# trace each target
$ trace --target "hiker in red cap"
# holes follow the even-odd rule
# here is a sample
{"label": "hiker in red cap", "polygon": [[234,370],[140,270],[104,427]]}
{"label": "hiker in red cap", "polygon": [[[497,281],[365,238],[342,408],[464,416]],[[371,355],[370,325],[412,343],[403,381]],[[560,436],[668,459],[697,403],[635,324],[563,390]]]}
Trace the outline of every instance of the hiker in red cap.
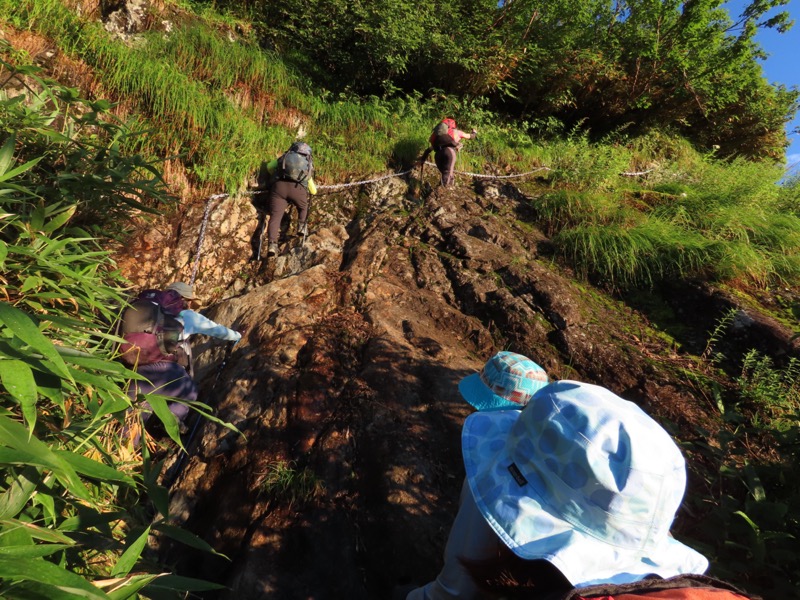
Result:
{"label": "hiker in red cap", "polygon": [[473,128],[471,134],[457,129],[455,119],[447,118],[441,121],[433,130],[429,139],[430,147],[426,149],[419,161],[420,165],[424,163],[431,151],[435,151],[434,158],[441,175],[441,185],[446,187],[452,184],[454,180],[454,171],[457,153],[462,147],[462,139],[477,139],[477,130]]}

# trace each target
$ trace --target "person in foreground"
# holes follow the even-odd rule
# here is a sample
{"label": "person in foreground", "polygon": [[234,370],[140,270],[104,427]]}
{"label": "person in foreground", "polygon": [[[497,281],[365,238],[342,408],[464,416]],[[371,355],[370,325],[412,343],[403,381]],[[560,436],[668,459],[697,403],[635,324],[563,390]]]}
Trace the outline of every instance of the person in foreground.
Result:
{"label": "person in foreground", "polygon": [[704,556],[671,537],[669,530],[686,488],[685,460],[668,433],[638,407],[600,386],[565,380],[547,384],[540,367],[522,356],[503,353],[492,358],[480,373],[465,378],[458,386],[464,398],[479,410],[466,418],[462,432],[462,451],[466,474],[458,512],[446,545],[443,568],[435,580],[402,596],[409,600],[460,600],[509,597],[543,598],[600,583],[619,584],[638,581],[652,574],[664,578],[686,573],[703,573],[709,565]]}

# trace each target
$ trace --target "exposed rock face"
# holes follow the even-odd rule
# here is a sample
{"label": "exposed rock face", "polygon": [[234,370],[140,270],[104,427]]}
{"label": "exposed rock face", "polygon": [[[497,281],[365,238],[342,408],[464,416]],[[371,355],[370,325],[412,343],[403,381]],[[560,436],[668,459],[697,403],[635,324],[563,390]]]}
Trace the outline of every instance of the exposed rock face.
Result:
{"label": "exposed rock face", "polygon": [[101,2],[101,12],[105,29],[110,33],[127,40],[134,34],[147,30],[147,21],[149,0],[107,0]]}
{"label": "exposed rock face", "polygon": [[[216,580],[230,587],[224,598],[387,598],[396,582],[426,581],[436,574],[463,477],[459,428],[472,409],[460,398],[456,383],[501,348],[521,352],[544,366],[552,376],[600,383],[693,434],[695,424],[713,428],[714,415],[676,368],[684,360],[649,331],[646,321],[628,306],[575,281],[547,257],[548,243],[531,218],[531,199],[507,187],[437,189],[420,200],[409,195],[406,181],[390,180],[380,189],[360,193],[356,209],[343,208],[345,197],[318,198],[310,216],[311,233],[304,248],[290,240],[269,282],[246,262],[256,214],[246,199],[222,198],[210,214],[197,270],[199,292],[215,303],[208,316],[245,332],[221,370],[223,347],[201,339],[194,350],[204,399],[244,435],[203,423],[191,446],[192,454],[172,489],[173,515],[232,561],[179,549],[165,549],[183,574]],[[119,264],[140,285],[155,286],[191,276],[204,204],[191,205],[170,224],[143,227]],[[797,355],[789,332],[754,315],[736,324],[751,333],[768,331],[773,349]],[[274,474],[288,466],[295,477],[282,488],[276,487]],[[711,309],[708,330],[720,314]]]}

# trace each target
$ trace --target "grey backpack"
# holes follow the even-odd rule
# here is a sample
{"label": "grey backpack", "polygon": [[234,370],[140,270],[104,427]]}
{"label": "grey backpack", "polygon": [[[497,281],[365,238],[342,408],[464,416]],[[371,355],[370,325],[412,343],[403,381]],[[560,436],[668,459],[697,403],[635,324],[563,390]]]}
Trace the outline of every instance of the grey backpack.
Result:
{"label": "grey backpack", "polygon": [[312,175],[310,162],[308,157],[300,153],[289,150],[278,159],[278,180],[295,182],[307,188],[309,179]]}

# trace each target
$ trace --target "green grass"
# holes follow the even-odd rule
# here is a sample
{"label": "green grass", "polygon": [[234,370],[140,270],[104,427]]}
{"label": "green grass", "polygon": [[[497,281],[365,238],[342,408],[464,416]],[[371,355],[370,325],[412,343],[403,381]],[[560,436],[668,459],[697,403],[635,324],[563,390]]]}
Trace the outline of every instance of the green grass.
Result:
{"label": "green grass", "polygon": [[[63,51],[93,67],[105,91],[132,111],[131,125],[147,135],[125,139],[126,148],[156,158],[179,156],[193,185],[239,191],[261,162],[280,154],[302,131],[314,148],[318,184],[365,180],[391,170],[408,170],[427,145],[429,129],[443,114],[454,115],[463,127],[479,126],[479,139],[466,141],[455,169],[461,172],[511,174],[548,166],[542,174],[553,191],[533,201],[539,218],[536,224],[553,237],[559,255],[580,273],[613,286],[647,285],[666,277],[700,277],[722,281],[741,281],[763,287],[779,282],[792,285],[800,279],[800,185],[778,186],[780,167],[738,160],[727,163],[693,151],[687,142],[661,132],[630,140],[619,132],[596,144],[580,133],[540,142],[525,132],[531,124],[504,123],[479,100],[427,100],[417,95],[389,100],[331,95],[288,68],[278,55],[262,50],[245,36],[234,35],[224,17],[209,24],[189,15],[169,35],[152,31],[130,46],[112,38],[98,23],[84,20],[57,0],[0,0],[0,12],[16,27],[32,29],[56,41]],[[649,171],[645,176],[623,177],[622,173]]]}
{"label": "green grass", "polygon": [[316,497],[322,491],[322,483],[310,468],[297,469],[295,462],[277,461],[269,464],[260,484],[261,493],[270,500],[290,508],[306,503]]}

